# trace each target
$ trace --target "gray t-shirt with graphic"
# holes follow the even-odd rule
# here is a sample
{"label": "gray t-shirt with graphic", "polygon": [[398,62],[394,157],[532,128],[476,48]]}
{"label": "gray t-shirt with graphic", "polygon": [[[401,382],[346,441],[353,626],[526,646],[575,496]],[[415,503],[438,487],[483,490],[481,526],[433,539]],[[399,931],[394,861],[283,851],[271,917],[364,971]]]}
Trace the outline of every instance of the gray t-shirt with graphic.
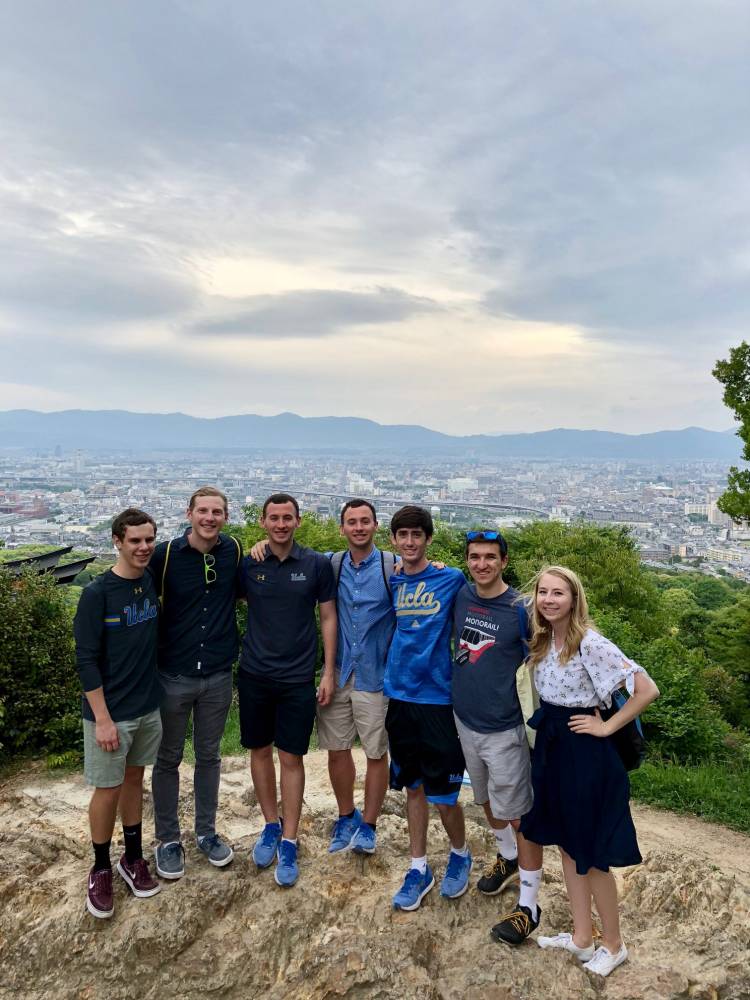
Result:
{"label": "gray t-shirt with graphic", "polygon": [[454,656],[452,676],[452,698],[454,711],[463,724],[475,732],[484,733],[504,731],[522,724],[523,718],[516,688],[516,673],[525,656],[517,603],[519,593],[510,586],[501,596],[494,598],[480,598],[469,584],[457,594],[454,610]]}

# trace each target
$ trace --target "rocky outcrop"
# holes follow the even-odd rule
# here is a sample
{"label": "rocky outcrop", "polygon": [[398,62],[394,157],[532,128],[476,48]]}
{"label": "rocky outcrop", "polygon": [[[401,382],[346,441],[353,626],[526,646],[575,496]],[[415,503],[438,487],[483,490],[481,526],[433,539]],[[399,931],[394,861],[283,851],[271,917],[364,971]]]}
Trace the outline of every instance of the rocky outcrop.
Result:
{"label": "rocky outcrop", "polygon": [[[621,876],[623,927],[632,958],[606,981],[591,978],[571,955],[542,952],[532,940],[516,950],[492,942],[489,928],[515,899],[513,891],[488,900],[472,889],[458,901],[443,900],[435,889],[415,914],[393,912],[389,902],[405,871],[407,840],[401,797],[390,792],[378,827],[379,851],[370,859],[325,853],[333,808],[323,755],[311,753],[300,843],[301,880],[294,889],[277,888],[271,871],[256,872],[248,854],[262,823],[250,785],[248,763],[240,757],[224,762],[219,827],[235,844],[236,860],[225,870],[210,869],[186,837],[188,874],[151,899],[135,900],[116,876],[116,914],[111,921],[97,921],[85,911],[84,894],[90,854],[85,811],[89,794],[80,776],[52,777],[40,769],[14,776],[0,791],[0,996],[58,1000],[102,1000],[222,998],[311,998],[462,1000],[522,1000],[552,997],[621,1000],[738,1000],[750,997],[750,841],[737,834],[671,814],[640,810],[637,816],[645,863]],[[550,932],[571,927],[556,851],[550,849],[542,894],[542,927]],[[467,809],[470,846],[478,867],[493,856],[492,843],[477,808]],[[445,841],[436,819],[430,827],[430,855],[439,870],[446,859]],[[189,768],[185,767],[181,803],[187,830],[190,822]]]}

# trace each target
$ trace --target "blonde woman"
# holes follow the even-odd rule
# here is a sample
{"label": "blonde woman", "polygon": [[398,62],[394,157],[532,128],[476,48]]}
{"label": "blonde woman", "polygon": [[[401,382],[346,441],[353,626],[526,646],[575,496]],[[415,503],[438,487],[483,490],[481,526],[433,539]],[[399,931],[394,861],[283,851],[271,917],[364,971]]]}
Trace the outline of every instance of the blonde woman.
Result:
{"label": "blonde woman", "polygon": [[[648,675],[594,628],[589,619],[585,593],[577,575],[563,566],[545,567],[533,580],[529,663],[540,698],[540,708],[532,721],[537,729],[532,776],[535,805],[521,820],[521,832],[532,843],[559,846],[573,920],[573,932],[538,938],[540,947],[570,950],[591,973],[606,976],[626,960],[628,954],[620,933],[616,883],[610,867],[631,866],[642,861],[629,808],[629,778],[610,737],[658,697],[659,691]],[[610,706],[613,693],[624,686],[631,696],[626,705],[605,722],[598,709]],[[594,949],[591,914],[592,897],[602,925],[602,946]]]}

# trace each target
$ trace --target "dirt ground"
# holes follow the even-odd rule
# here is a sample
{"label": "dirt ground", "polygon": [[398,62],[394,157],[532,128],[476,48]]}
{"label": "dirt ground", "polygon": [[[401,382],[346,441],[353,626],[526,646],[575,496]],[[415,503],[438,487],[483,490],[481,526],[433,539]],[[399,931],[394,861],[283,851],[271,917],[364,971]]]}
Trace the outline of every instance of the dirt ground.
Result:
{"label": "dirt ground", "polygon": [[[136,900],[116,875],[114,918],[96,921],[84,908],[86,876],[91,863],[86,811],[89,793],[80,775],[53,776],[38,764],[0,785],[0,997],[99,1000],[182,998],[423,998],[429,1000],[534,1000],[547,997],[622,1000],[737,1000],[750,997],[750,838],[699,820],[641,807],[634,808],[644,864],[618,873],[624,934],[632,958],[605,981],[588,975],[571,955],[542,952],[532,939],[516,950],[492,942],[488,929],[516,901],[513,889],[494,899],[482,897],[474,887],[483,865],[493,857],[493,841],[476,806],[467,805],[468,841],[475,859],[471,890],[458,901],[441,900],[436,887],[415,914],[393,912],[389,901],[404,875],[408,846],[402,796],[390,792],[378,828],[379,850],[371,859],[325,853],[334,807],[323,753],[309,754],[308,779],[300,838],[300,882],[291,890],[277,888],[270,871],[257,872],[249,853],[262,824],[244,757],[228,759],[223,766],[219,827],[235,846],[236,860],[225,870],[212,869],[198,854],[191,839],[191,768],[184,766],[180,801],[188,864],[187,876],[151,899]],[[548,849],[541,897],[542,934],[571,928],[557,852]],[[446,860],[446,842],[437,819],[430,824],[430,858],[439,879]],[[148,844],[153,825],[148,809],[143,828]]]}

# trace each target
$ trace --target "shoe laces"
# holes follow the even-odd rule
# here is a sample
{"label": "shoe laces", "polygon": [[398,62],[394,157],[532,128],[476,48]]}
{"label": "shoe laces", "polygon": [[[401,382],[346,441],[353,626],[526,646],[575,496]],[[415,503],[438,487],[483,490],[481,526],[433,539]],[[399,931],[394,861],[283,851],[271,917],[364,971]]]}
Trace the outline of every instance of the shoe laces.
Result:
{"label": "shoe laces", "polygon": [[287,841],[282,840],[279,847],[278,858],[279,863],[284,866],[294,864],[296,860],[297,850],[297,846]]}
{"label": "shoe laces", "polygon": [[182,844],[178,842],[173,842],[164,846],[162,849],[168,857],[176,856],[179,860],[184,854],[184,848]]}
{"label": "shoe laces", "polygon": [[532,923],[529,915],[519,908],[501,918],[500,923],[509,923],[518,933],[528,937],[533,929]]}
{"label": "shoe laces", "polygon": [[93,872],[90,879],[93,881],[95,890],[98,890],[111,888],[112,882],[112,873],[111,869],[100,869]]}
{"label": "shoe laces", "polygon": [[497,874],[498,874],[504,877],[507,872],[507,864],[505,860],[502,856],[498,856],[495,861],[486,866],[483,872],[483,876],[490,878]]}
{"label": "shoe laces", "polygon": [[267,824],[264,828],[261,835],[261,844],[264,846],[270,846],[277,841],[279,834],[279,827],[275,824]]}
{"label": "shoe laces", "polygon": [[211,850],[219,844],[220,840],[218,833],[214,833],[213,835],[208,835],[200,838],[200,844],[203,849]]}
{"label": "shoe laces", "polygon": [[467,858],[459,855],[452,851],[450,853],[445,875],[446,878],[456,878],[460,875],[467,860]]}
{"label": "shoe laces", "polygon": [[413,867],[408,870],[404,880],[402,890],[405,891],[413,886],[418,886],[426,875],[418,869]]}

